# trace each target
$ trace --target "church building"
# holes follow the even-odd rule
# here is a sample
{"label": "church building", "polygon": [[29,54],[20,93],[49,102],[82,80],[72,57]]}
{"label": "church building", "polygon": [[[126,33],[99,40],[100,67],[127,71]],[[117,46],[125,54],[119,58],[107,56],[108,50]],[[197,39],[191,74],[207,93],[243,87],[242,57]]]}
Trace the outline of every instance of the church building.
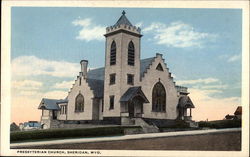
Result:
{"label": "church building", "polygon": [[97,69],[88,70],[88,60],[80,60],[81,70],[76,78],[75,82],[69,91],[67,97],[59,100],[55,99],[49,99],[43,98],[38,108],[42,111],[41,122],[43,128],[54,128],[58,127],[62,124],[106,124],[129,125],[135,125],[137,121],[142,121],[149,124],[155,124],[156,126],[173,124],[177,119],[185,121],[192,121],[192,115],[191,110],[194,106],[188,94],[187,88],[176,85],[166,64],[162,54],[157,53],[152,58],[140,59],[141,51],[141,38],[142,36],[140,28],[133,25],[127,18],[124,11],[121,16],[115,24],[106,28],[106,34],[104,34],[106,39],[105,52],[105,66]]}

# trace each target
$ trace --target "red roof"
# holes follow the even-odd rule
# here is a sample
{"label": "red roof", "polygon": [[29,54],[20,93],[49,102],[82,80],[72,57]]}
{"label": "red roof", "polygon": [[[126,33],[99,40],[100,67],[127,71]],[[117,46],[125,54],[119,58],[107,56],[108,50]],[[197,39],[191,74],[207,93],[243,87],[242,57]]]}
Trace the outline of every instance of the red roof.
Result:
{"label": "red roof", "polygon": [[235,112],[234,111],[234,115],[242,115],[242,106],[238,106]]}

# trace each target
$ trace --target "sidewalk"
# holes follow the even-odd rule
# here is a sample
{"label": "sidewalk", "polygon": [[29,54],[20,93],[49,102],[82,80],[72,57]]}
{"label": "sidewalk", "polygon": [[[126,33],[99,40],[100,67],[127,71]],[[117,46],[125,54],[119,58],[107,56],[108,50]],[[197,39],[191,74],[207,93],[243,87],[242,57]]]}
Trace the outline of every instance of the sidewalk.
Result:
{"label": "sidewalk", "polygon": [[47,141],[32,142],[16,143],[10,144],[10,147],[27,146],[33,146],[59,144],[79,143],[99,142],[108,141],[128,140],[135,139],[143,139],[152,138],[167,137],[180,136],[197,135],[202,134],[217,133],[230,132],[234,132],[241,131],[241,128],[231,128],[227,129],[214,129],[204,130],[186,131],[170,132],[156,133],[144,134],[126,135],[122,136],[106,137],[100,137],[88,138],[68,139],[59,140]]}

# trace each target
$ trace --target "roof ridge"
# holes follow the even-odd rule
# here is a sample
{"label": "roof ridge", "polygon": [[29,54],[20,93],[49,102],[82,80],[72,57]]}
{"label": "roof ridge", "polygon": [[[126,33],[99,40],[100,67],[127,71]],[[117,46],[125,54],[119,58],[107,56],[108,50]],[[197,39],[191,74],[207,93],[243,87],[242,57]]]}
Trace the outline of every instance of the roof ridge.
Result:
{"label": "roof ridge", "polygon": [[131,26],[133,26],[129,20],[127,18],[125,14],[127,13],[123,10],[122,15],[121,16],[115,24],[114,26],[117,26],[123,24]]}

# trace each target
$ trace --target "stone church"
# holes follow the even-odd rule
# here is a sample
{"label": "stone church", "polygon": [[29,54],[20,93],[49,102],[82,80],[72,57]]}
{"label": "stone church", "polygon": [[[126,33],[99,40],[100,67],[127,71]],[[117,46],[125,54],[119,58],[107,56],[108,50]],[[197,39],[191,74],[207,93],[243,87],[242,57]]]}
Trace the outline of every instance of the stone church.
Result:
{"label": "stone church", "polygon": [[153,57],[144,59],[140,59],[141,38],[142,36],[140,28],[133,25],[127,18],[124,11],[122,15],[114,25],[107,27],[104,35],[106,39],[105,52],[105,67],[97,68],[98,69],[88,70],[88,60],[80,60],[81,70],[68,94],[67,98],[58,100],[43,98],[38,108],[42,110],[41,123],[44,128],[51,128],[56,127],[60,124],[107,124],[130,125],[134,125],[138,120],[145,123],[166,126],[174,123],[178,119],[186,121],[191,121],[191,110],[194,106],[190,98],[186,87],[177,86],[174,81],[162,55],[158,53]]}

